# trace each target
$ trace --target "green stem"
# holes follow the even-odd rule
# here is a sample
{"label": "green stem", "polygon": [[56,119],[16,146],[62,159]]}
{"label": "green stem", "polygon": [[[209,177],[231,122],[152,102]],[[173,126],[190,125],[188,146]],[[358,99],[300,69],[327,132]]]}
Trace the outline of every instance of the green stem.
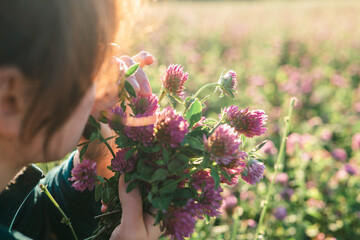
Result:
{"label": "green stem", "polygon": [[162,88],[161,91],[161,92],[158,103],[160,104],[163,99],[166,95],[166,90]]}
{"label": "green stem", "polygon": [[237,213],[235,213],[233,217],[233,225],[231,233],[231,237],[230,238],[231,240],[235,240],[237,236],[238,230],[239,221],[239,217]]}
{"label": "green stem", "polygon": [[224,117],[224,113],[222,113],[220,120],[218,122],[213,128],[209,134],[209,137],[216,129],[216,128],[220,126],[223,122]]}
{"label": "green stem", "polygon": [[203,86],[198,90],[192,98],[195,99],[205,88],[213,86],[217,86],[220,85],[216,82],[217,83],[210,83]]}
{"label": "green stem", "polygon": [[292,98],[290,104],[288,112],[288,114],[285,118],[285,127],[281,142],[280,150],[275,164],[275,168],[274,172],[269,188],[264,205],[262,209],[258,225],[256,231],[255,235],[254,240],[257,240],[260,230],[262,227],[265,215],[267,210],[268,204],[272,195],[271,195],[273,190],[274,182],[276,181],[274,181],[279,169],[279,165],[282,161],[284,157],[285,149],[285,145],[287,137],[289,130],[290,122],[293,110],[295,103],[295,98]]}
{"label": "green stem", "polygon": [[62,215],[64,219],[65,224],[68,225],[72,233],[75,240],[78,240],[77,236],[73,228],[70,220],[63,211],[60,207],[59,205],[48,190],[47,187],[42,184],[38,185],[40,186],[41,190],[45,193]]}
{"label": "green stem", "polygon": [[104,138],[100,132],[99,137],[99,139],[103,142],[104,142],[107,147],[111,153],[113,157],[114,158],[115,158],[115,154],[113,150],[109,144]]}

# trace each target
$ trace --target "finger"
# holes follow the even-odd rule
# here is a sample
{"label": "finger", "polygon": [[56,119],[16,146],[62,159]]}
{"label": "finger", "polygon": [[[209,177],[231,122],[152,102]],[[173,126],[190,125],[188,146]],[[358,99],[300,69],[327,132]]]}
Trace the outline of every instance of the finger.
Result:
{"label": "finger", "polygon": [[134,61],[140,63],[140,67],[142,68],[147,65],[151,65],[154,61],[154,57],[149,53],[145,51],[141,51],[141,52],[131,58],[134,60]]}
{"label": "finger", "polygon": [[[140,88],[139,92],[138,92],[140,95],[147,96],[151,94],[152,92],[149,81],[144,71],[140,68],[139,68],[135,74],[136,75],[134,75],[138,84]],[[137,63],[134,60],[127,56],[123,56],[119,58],[123,61],[124,61],[127,66],[131,66]]]}
{"label": "finger", "polygon": [[140,90],[140,87],[138,82],[135,77],[136,76],[132,76],[128,78],[127,77],[127,81],[132,85],[134,89],[136,94],[138,94]]}
{"label": "finger", "polygon": [[144,217],[144,220],[147,233],[148,239],[157,239],[161,236],[162,232],[161,233],[160,226],[158,225],[154,226],[155,220],[156,219],[152,216],[148,214],[147,213]]}
{"label": "finger", "polygon": [[119,197],[122,207],[122,215],[121,224],[123,229],[126,229],[131,232],[131,230],[138,231],[145,228],[143,216],[142,200],[141,195],[138,188],[133,189],[130,193],[126,193],[126,185],[124,181],[124,177],[122,174],[119,180]]}

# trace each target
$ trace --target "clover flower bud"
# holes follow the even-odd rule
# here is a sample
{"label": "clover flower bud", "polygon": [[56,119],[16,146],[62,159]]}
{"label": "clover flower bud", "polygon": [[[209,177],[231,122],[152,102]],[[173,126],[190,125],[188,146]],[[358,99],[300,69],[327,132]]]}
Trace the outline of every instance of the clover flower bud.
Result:
{"label": "clover flower bud", "polygon": [[126,114],[122,108],[118,106],[115,106],[107,111],[107,118],[109,126],[114,130],[120,131],[124,129],[124,125],[123,122],[126,117]]}
{"label": "clover flower bud", "polygon": [[204,136],[204,145],[206,150],[209,154],[211,159],[219,164],[228,165],[237,155],[238,149],[241,143],[238,134],[233,127],[229,126],[228,124],[224,124],[215,129],[215,130],[207,140]]}
{"label": "clover flower bud", "polygon": [[249,110],[249,108],[239,110],[237,106],[231,106],[224,109],[225,119],[228,124],[236,129],[240,134],[244,134],[247,137],[251,138],[255,136],[259,136],[265,133],[267,129],[266,125],[267,117],[268,117],[263,110]]}
{"label": "clover flower bud", "polygon": [[127,153],[129,149],[121,149],[116,153],[115,158],[114,157],[111,161],[111,166],[113,171],[117,171],[121,173],[124,173],[132,171],[134,169],[136,161],[136,156],[132,156],[128,159],[126,159],[126,153]]}
{"label": "clover flower bud", "polygon": [[259,160],[253,159],[251,158],[247,164],[244,170],[241,174],[243,180],[245,181],[249,184],[254,185],[262,179],[264,174],[265,166],[263,163],[258,161]]}
{"label": "clover flower bud", "polygon": [[171,64],[167,69],[165,75],[161,78],[163,87],[165,88],[167,92],[180,97],[183,97],[184,93],[184,84],[185,82],[188,78],[188,73],[183,71],[183,67],[180,66],[182,65],[177,65]]}
{"label": "clover flower bud", "polygon": [[229,70],[226,74],[221,76],[218,81],[220,92],[221,90],[221,95],[229,95],[233,97],[234,97],[234,94],[232,94],[236,91],[237,85],[238,87],[237,77],[236,73],[232,70]]}
{"label": "clover flower bud", "polygon": [[172,108],[171,107],[167,107],[161,111],[157,113],[157,120],[155,124],[155,131],[154,135],[156,139],[164,144],[168,144],[172,147],[178,147],[183,140],[185,136],[188,132],[188,127],[189,125],[187,121]]}

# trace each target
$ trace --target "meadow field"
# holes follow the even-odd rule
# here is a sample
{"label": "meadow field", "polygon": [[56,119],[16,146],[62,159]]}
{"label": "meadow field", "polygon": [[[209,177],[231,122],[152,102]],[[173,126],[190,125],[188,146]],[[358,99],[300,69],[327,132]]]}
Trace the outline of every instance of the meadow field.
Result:
{"label": "meadow field", "polygon": [[285,158],[280,167],[282,173],[277,175],[274,191],[265,218],[261,239],[336,239],[340,240],[360,239],[360,28],[360,1],[308,1],[188,2],[176,2],[154,3],[149,8],[146,19],[139,28],[143,33],[134,44],[128,54],[143,50],[151,52],[157,59],[156,63],[146,69],[155,93],[160,90],[160,78],[169,63],[182,64],[189,73],[186,89],[192,92],[205,83],[217,81],[222,72],[231,69],[237,73],[239,84],[235,101],[230,98],[210,98],[205,113],[213,116],[223,105],[237,105],[242,108],[263,109],[269,115],[267,132],[262,139],[269,140],[262,156],[266,169],[264,179],[255,186],[242,183],[224,192],[228,196],[222,217],[199,223],[191,239],[253,239],[262,207],[273,173],[290,97],[296,97],[297,101],[291,123]]}
{"label": "meadow field", "polygon": [[360,51],[360,1],[322,1],[206,2],[181,2],[156,4],[148,19],[155,19],[152,25],[147,22],[149,31],[131,50],[147,50],[156,56],[158,63],[146,69],[156,93],[160,87],[160,77],[169,63],[182,64],[189,73],[189,79],[186,86],[190,93],[206,82],[215,82],[224,70],[232,69],[238,73],[239,86],[235,101],[228,98],[210,98],[206,114],[217,112],[222,104],[234,104],[243,108],[264,109],[269,116],[267,134],[263,137],[273,142],[276,149],[269,147],[262,156],[267,168],[263,181],[255,186],[240,184],[226,193],[229,197],[226,214],[218,219],[199,224],[191,239],[253,239],[261,208],[271,179],[288,105],[291,97],[297,97],[297,102],[292,120],[285,159],[281,168],[283,173],[276,178],[275,190],[265,218],[263,239],[360,239]]}

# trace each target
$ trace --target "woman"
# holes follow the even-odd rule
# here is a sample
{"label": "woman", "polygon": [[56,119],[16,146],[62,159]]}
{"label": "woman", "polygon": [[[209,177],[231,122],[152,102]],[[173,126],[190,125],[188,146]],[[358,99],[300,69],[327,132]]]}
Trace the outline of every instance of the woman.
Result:
{"label": "woman", "polygon": [[[32,162],[45,162],[63,158],[68,153],[77,145],[90,113],[99,118],[100,112],[115,104],[116,92],[107,91],[115,88],[100,89],[102,93],[96,93],[96,87],[105,77],[100,71],[108,73],[115,68],[105,68],[104,60],[110,59],[109,44],[114,41],[119,22],[124,22],[124,17],[128,10],[123,7],[129,5],[130,1],[121,1],[122,7],[114,0],[0,0],[0,190],[0,239],[24,239],[25,235],[33,239],[67,239],[72,237],[66,225],[60,223],[61,216],[36,185],[42,174],[33,165],[23,168]],[[93,202],[93,194],[89,192],[80,193],[71,189],[68,179],[72,168],[79,162],[76,152],[58,168],[41,181],[46,185],[69,217],[80,239],[90,236],[96,223],[92,217],[99,213],[99,205]],[[152,226],[153,219],[143,214],[140,193],[136,191],[126,194],[124,190],[124,181],[119,180],[119,196],[124,208],[122,222],[114,231],[111,239],[156,239],[160,234],[159,229]],[[110,157],[102,153],[101,147],[93,146],[89,151],[98,163],[99,175],[108,176],[106,169]],[[141,69],[130,81],[138,92],[145,95],[151,93],[148,81]],[[153,57],[146,53],[141,53],[132,59],[128,57],[121,58],[128,66],[137,61],[144,65],[151,64]]]}

